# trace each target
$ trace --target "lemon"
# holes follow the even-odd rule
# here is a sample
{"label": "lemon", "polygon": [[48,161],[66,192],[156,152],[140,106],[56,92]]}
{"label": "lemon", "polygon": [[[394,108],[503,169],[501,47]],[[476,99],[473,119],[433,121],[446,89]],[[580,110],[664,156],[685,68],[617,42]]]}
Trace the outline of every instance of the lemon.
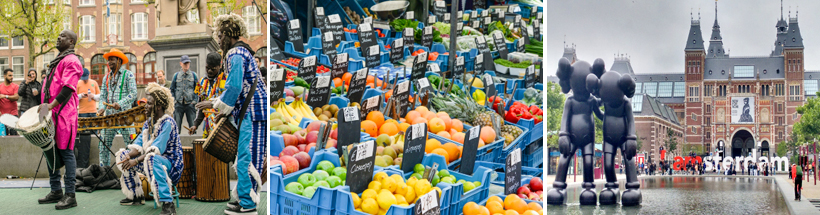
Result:
{"label": "lemon", "polygon": [[394,194],[405,195],[409,189],[413,189],[406,184],[402,183],[398,183],[397,187]]}
{"label": "lemon", "polygon": [[412,189],[408,189],[406,193],[403,195],[408,203],[412,203],[415,202],[416,198],[416,196],[415,191],[411,188]]}
{"label": "lemon", "polygon": [[375,199],[371,199],[373,198],[368,198],[363,201],[361,205],[362,212],[368,213],[369,214],[374,215],[378,214],[379,210],[379,206]]}
{"label": "lemon", "polygon": [[385,189],[389,190],[391,193],[396,191],[396,189],[398,186],[396,182],[395,182],[393,178],[384,178],[382,181],[383,185],[382,188]]}
{"label": "lemon", "polygon": [[379,181],[374,180],[370,182],[368,186],[368,189],[380,190],[382,188],[381,186],[381,182]]}
{"label": "lemon", "polygon": [[408,203],[402,203],[398,204],[398,206],[407,207],[409,206]]}
{"label": "lemon", "polygon": [[351,191],[351,195],[354,206],[354,208],[359,208],[360,204],[361,204],[361,200],[359,196],[356,193],[352,192]]}
{"label": "lemon", "polygon": [[415,178],[415,177],[411,177],[408,179],[407,180],[406,184],[411,187],[413,187],[418,180],[418,179]]}
{"label": "lemon", "polygon": [[380,209],[378,213],[378,215],[386,215],[387,210],[381,209]]}
{"label": "lemon", "polygon": [[397,204],[406,203],[407,203],[406,198],[402,195],[395,195],[397,202]]}
{"label": "lemon", "polygon": [[392,193],[383,191],[379,193],[377,201],[378,203],[379,208],[386,210],[392,205],[397,204],[397,200],[395,196]]}
{"label": "lemon", "polygon": [[375,190],[371,189],[366,189],[362,194],[361,199],[373,199],[377,198],[378,194]]}
{"label": "lemon", "polygon": [[388,177],[388,175],[384,172],[380,172],[376,173],[373,177],[373,181],[377,181],[381,182],[383,179]]}
{"label": "lemon", "polygon": [[420,196],[426,194],[431,188],[430,184],[426,179],[422,179],[415,183],[414,188],[415,193],[419,195]]}
{"label": "lemon", "polygon": [[394,174],[389,177],[390,178],[391,178],[397,183],[402,182],[400,183],[405,183],[405,181],[402,177],[402,176],[398,174]]}

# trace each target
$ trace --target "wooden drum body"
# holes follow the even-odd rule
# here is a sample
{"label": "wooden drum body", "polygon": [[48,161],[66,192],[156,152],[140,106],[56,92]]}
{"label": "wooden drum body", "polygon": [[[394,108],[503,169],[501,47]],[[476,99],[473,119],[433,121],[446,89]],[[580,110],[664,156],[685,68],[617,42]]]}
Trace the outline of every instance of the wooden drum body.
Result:
{"label": "wooden drum body", "polygon": [[193,142],[193,145],[196,163],[196,194],[195,199],[199,201],[214,202],[230,200],[230,188],[228,168],[228,164],[221,161],[204,150],[206,139],[198,139]]}
{"label": "wooden drum body", "polygon": [[141,173],[137,173],[139,178],[141,181],[142,189],[144,193],[145,200],[153,200],[153,196],[149,195],[148,195],[151,191],[150,182],[146,176]]}
{"label": "wooden drum body", "polygon": [[182,146],[183,156],[183,162],[184,166],[180,180],[177,186],[180,194],[180,198],[189,199],[196,195],[196,191],[195,172],[196,168],[194,151],[193,147]]}
{"label": "wooden drum body", "polygon": [[218,122],[206,140],[203,146],[204,151],[215,157],[225,163],[229,163],[235,161],[237,153],[239,132],[228,120],[228,117],[223,117]]}

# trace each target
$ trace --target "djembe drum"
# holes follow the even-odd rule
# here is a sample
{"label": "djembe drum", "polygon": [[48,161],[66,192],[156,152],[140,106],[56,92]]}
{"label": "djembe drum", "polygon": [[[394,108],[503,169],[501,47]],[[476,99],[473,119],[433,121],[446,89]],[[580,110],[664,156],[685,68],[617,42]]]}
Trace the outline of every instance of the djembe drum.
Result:
{"label": "djembe drum", "polygon": [[184,166],[180,180],[177,186],[180,194],[180,198],[189,199],[196,195],[196,191],[195,172],[196,168],[194,151],[193,147],[182,146],[183,156],[183,164]]}
{"label": "djembe drum", "polygon": [[222,117],[216,124],[203,145],[204,151],[215,157],[225,163],[235,162],[238,146],[238,140],[239,134],[237,129],[228,119],[228,117]]}
{"label": "djembe drum", "polygon": [[54,139],[55,129],[52,117],[50,115],[41,120],[39,118],[39,106],[36,106],[29,109],[22,114],[17,122],[17,127],[13,128],[22,136],[26,138],[30,143],[42,149],[46,158],[49,167],[53,170],[60,171],[58,170],[64,166],[61,156],[55,149]]}
{"label": "djembe drum", "polygon": [[[148,195],[151,191],[150,182],[149,182],[147,177],[141,173],[137,173],[139,178],[141,182],[143,193],[145,200],[153,200],[153,196],[149,195]],[[123,186],[125,185],[120,185]]]}
{"label": "djembe drum", "polygon": [[206,139],[196,139],[193,143],[196,167],[196,194],[195,199],[199,201],[214,202],[230,200],[228,165],[210,154],[205,152],[204,147]]}

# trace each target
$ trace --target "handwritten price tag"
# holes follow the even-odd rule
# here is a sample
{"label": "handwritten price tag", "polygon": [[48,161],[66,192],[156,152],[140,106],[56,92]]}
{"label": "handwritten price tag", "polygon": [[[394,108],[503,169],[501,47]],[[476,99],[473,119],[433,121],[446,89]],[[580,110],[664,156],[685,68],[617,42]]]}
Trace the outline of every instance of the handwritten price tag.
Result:
{"label": "handwritten price tag", "polygon": [[355,121],[359,120],[358,111],[356,107],[346,107],[344,108],[343,108],[346,121]]}

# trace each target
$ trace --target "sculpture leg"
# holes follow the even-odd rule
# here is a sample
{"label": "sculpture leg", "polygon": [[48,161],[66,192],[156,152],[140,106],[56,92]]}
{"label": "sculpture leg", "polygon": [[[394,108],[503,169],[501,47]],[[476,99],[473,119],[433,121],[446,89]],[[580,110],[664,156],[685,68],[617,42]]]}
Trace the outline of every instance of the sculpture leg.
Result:
{"label": "sculpture leg", "polygon": [[205,0],[199,0],[198,2],[198,6],[197,8],[199,12],[200,23],[208,23],[207,19],[207,15],[211,13],[210,12],[207,5],[207,1]]}
{"label": "sculpture leg", "polygon": [[574,153],[577,149],[574,145],[571,146],[571,151],[567,152],[562,152],[561,156],[559,157],[559,161],[555,180],[553,183],[552,187],[547,193],[547,204],[552,205],[564,205],[566,202],[566,190],[567,186],[566,182],[567,172]]}
{"label": "sculpture leg", "polygon": [[611,143],[605,141],[603,147],[604,155],[604,171],[606,178],[607,183],[605,184],[605,188],[600,192],[599,196],[599,200],[601,205],[608,205],[617,204],[620,193],[614,166],[614,161],[616,149]]}
{"label": "sculpture leg", "polygon": [[597,205],[597,195],[595,191],[594,178],[593,172],[594,152],[594,143],[588,143],[582,148],[583,158],[583,166],[584,170],[583,172],[584,182],[582,185],[583,190],[581,191],[579,199],[581,205]]}
{"label": "sculpture leg", "polygon": [[[640,190],[640,183],[637,178],[635,163],[634,162],[635,156],[627,157],[627,153],[623,151],[626,147],[622,147],[622,154],[624,159],[627,170],[626,176],[627,180],[626,187],[625,185],[626,191],[621,195],[622,206],[632,206],[639,205],[642,200],[642,196]],[[634,152],[629,154],[635,154]]]}

